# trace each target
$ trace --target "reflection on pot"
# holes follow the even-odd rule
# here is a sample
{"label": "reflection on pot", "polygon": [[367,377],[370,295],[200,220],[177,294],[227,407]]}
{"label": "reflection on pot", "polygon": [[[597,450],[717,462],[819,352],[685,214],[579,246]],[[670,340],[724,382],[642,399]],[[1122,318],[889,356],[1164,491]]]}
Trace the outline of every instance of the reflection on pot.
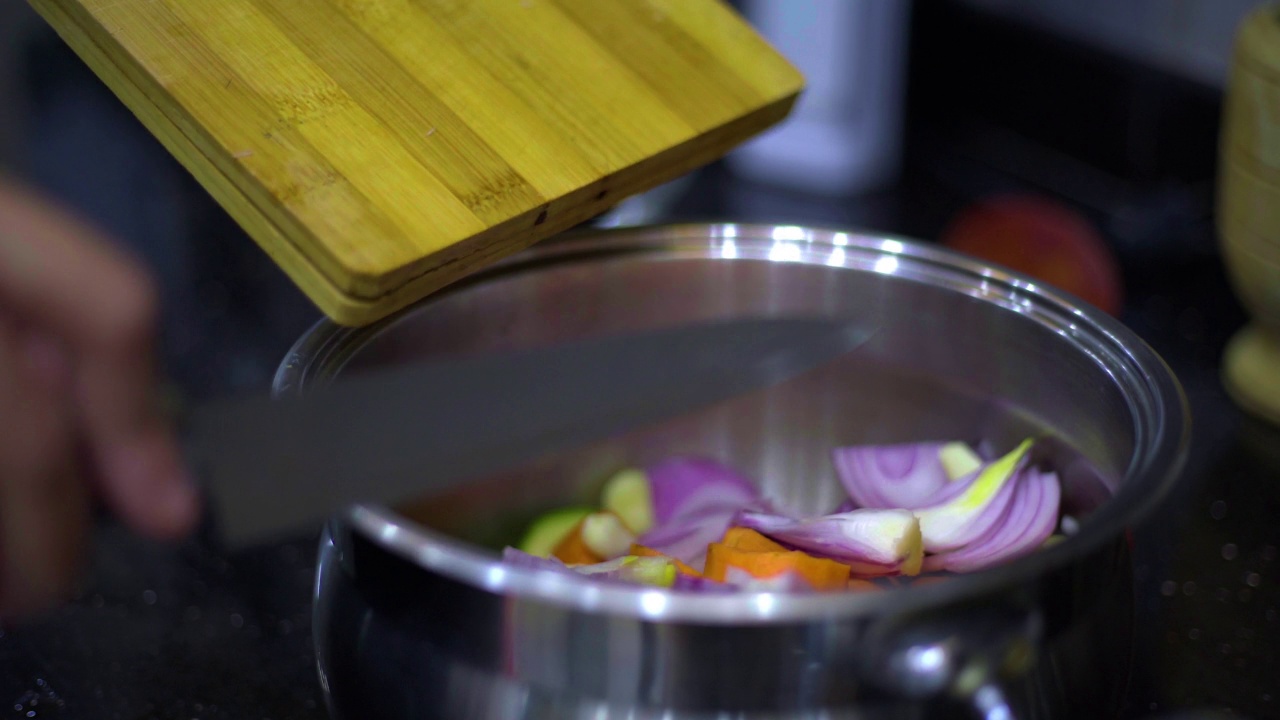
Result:
{"label": "reflection on pot", "polygon": [[[428,357],[553,343],[578,337],[750,314],[802,312],[849,316],[884,329],[859,352],[797,381],[481,480],[474,489],[400,508],[357,507],[332,523],[322,548],[314,630],[322,679],[337,718],[901,718],[966,716],[1044,718],[1113,716],[1125,688],[1132,640],[1133,586],[1124,530],[1168,493],[1184,455],[1189,420],[1178,383],[1152,351],[1112,318],[1071,303],[1021,277],[907,240],[805,229],[727,225],[615,230],[553,242],[509,260],[374,327],[350,330],[322,324],[300,341],[277,375],[276,392],[304,392],[338,373]],[[925,586],[881,593],[684,595],[621,587],[584,588],[502,566],[495,551],[538,512],[594,496],[611,470],[691,451],[730,461],[790,508],[818,512],[834,506],[838,491],[827,453],[836,445],[973,437],[1004,447],[1036,432],[1053,436],[1045,448],[1064,471],[1064,503],[1081,516],[1080,531],[1066,541],[1002,566]]]}

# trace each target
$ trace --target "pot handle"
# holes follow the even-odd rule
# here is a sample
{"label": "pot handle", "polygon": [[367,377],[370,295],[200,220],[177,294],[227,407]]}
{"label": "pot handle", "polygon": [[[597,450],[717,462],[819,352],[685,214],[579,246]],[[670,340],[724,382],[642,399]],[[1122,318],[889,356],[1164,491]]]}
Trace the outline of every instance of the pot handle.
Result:
{"label": "pot handle", "polygon": [[[974,720],[1019,720],[1023,708],[1004,690],[1026,675],[1034,662],[1043,637],[1044,623],[1041,610],[1037,606],[995,601],[978,606],[905,613],[881,619],[868,628],[863,656],[865,676],[883,690],[903,698],[919,700],[947,696],[968,708]],[[1193,708],[1153,714],[1146,720],[1242,720],[1241,716],[1204,708]]]}
{"label": "pot handle", "polygon": [[1038,608],[991,602],[980,606],[896,615],[879,621],[868,630],[864,671],[875,684],[889,693],[909,699],[921,699],[948,696],[971,708],[974,717],[980,720],[1017,720],[1018,712],[1003,688],[1026,673],[1034,662],[1043,634],[1043,614]]}

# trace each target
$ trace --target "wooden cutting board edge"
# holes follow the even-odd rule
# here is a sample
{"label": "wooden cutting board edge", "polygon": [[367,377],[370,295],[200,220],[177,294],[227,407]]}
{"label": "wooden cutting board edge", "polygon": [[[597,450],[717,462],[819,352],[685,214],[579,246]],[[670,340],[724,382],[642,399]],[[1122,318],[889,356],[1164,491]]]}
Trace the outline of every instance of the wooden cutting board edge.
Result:
{"label": "wooden cutting board edge", "polygon": [[[354,298],[342,292],[299,251],[273,223],[262,215],[248,198],[224,174],[200,172],[210,161],[182,131],[167,119],[159,108],[141,91],[76,22],[57,5],[55,0],[28,0],[30,4],[68,45],[175,158],[210,194],[322,311],[342,324],[362,324],[377,312],[376,304]],[[259,237],[267,237],[277,242],[263,242]]]}
{"label": "wooden cutting board edge", "polygon": [[325,315],[340,325],[361,326],[375,322],[439,290],[498,259],[589,220],[626,198],[665,183],[719,158],[735,146],[788,117],[804,85],[757,110],[577,190],[547,202],[532,224],[524,217],[499,225],[431,257],[434,263],[427,271],[404,270],[397,284],[378,294],[366,295],[344,290],[334,280],[335,270],[310,257],[225,174],[217,169],[217,163],[189,137],[124,69],[117,65],[70,13],[53,0],[27,1],[140,121]]}

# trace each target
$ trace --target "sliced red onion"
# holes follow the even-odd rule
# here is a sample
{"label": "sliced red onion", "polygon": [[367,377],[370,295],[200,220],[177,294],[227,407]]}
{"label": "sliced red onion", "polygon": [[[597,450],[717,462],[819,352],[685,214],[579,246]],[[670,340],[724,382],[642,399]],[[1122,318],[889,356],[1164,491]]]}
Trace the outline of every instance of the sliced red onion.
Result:
{"label": "sliced red onion", "polygon": [[1013,495],[1014,481],[1026,463],[1033,440],[1026,440],[1011,452],[983,467],[972,480],[967,481],[963,491],[948,500],[917,510],[925,551],[932,553],[939,553],[960,548],[976,540],[1001,521],[1007,512]]}
{"label": "sliced red onion", "polygon": [[698,533],[700,527],[695,523],[688,523],[684,524],[671,524],[658,527],[639,537],[637,543],[668,554],[664,549],[692,541],[690,537]]}
{"label": "sliced red onion", "polygon": [[976,481],[980,474],[980,470],[959,479],[949,482],[941,488],[922,505],[914,510],[918,510],[942,504],[950,501],[962,494]]}
{"label": "sliced red onion", "polygon": [[719,540],[728,529],[737,509],[726,508],[722,514],[702,520],[656,528],[640,538],[639,543],[671,557],[676,558],[699,570],[705,563],[705,558],[709,545]]}
{"label": "sliced red onion", "polygon": [[848,512],[811,519],[795,520],[784,516],[755,512],[742,512],[734,524],[753,529],[782,544],[854,566],[873,575],[903,571],[913,574],[919,570],[922,548],[919,520],[911,511],[899,509],[859,509]]}
{"label": "sliced red onion", "polygon": [[[908,509],[922,509],[945,503],[964,493],[977,479],[982,468],[989,464],[987,461],[982,461],[977,470],[951,480],[942,485],[933,495],[924,500],[917,507]],[[846,511],[858,506],[850,501],[840,511]]]}
{"label": "sliced red onion", "polygon": [[978,539],[962,548],[926,558],[924,563],[925,571],[944,570],[954,572],[970,572],[1029,553],[1041,547],[1052,534],[1058,521],[1061,492],[1059,478],[1052,472],[1042,473],[1034,468],[1025,468],[1013,482],[1014,494],[1007,514],[1001,522],[993,526]]}
{"label": "sliced red onion", "polygon": [[760,497],[757,488],[738,472],[717,461],[706,458],[689,456],[668,459],[647,468],[645,472],[650,484],[656,526],[663,525],[677,516],[707,505],[745,504]]}
{"label": "sliced red onion", "polygon": [[962,497],[958,496],[946,503],[927,510],[916,511],[920,519],[925,550],[929,553],[941,553],[960,548],[972,543],[991,529],[1002,523],[1009,510],[1014,495],[1015,483],[1006,482],[994,490],[994,494],[985,502],[967,506],[962,503]]}
{"label": "sliced red onion", "polygon": [[668,517],[658,523],[656,527],[667,526],[719,515],[727,508],[742,508],[761,504],[761,499],[756,495],[743,495],[733,491],[728,492],[722,487],[713,485],[698,490],[685,496],[683,505]]}
{"label": "sliced red onion", "polygon": [[901,575],[917,575],[925,557],[921,554],[919,558],[919,564],[903,562],[891,564],[867,563],[852,561],[845,562],[850,568],[851,577],[860,579],[883,578],[893,577]]}
{"label": "sliced red onion", "polygon": [[513,547],[505,547],[502,556],[503,562],[514,567],[538,570],[545,570],[562,573],[575,574],[571,568],[557,558],[551,557],[542,557],[530,554]]}
{"label": "sliced red onion", "polygon": [[694,576],[678,573],[672,585],[671,590],[678,591],[700,593],[730,593],[739,591],[735,586],[700,576]]}
{"label": "sliced red onion", "polygon": [[856,446],[837,448],[832,453],[833,464],[840,480],[851,498],[859,507],[888,509],[895,508],[913,509],[921,506],[951,481],[939,456],[946,443],[915,443],[874,446]]}
{"label": "sliced red onion", "polygon": [[772,509],[760,499],[749,503],[729,504],[702,508],[699,512],[678,517],[640,537],[637,542],[671,557],[676,558],[699,570],[704,566],[709,545],[719,541],[732,525],[735,517],[744,510],[766,511]]}
{"label": "sliced red onion", "polygon": [[698,568],[703,567],[708,546],[722,538],[737,513],[745,509],[762,510],[768,508],[756,487],[735,471],[716,461],[697,457],[681,457],[659,463],[646,471],[651,486],[656,524],[651,530],[640,537],[639,543]]}

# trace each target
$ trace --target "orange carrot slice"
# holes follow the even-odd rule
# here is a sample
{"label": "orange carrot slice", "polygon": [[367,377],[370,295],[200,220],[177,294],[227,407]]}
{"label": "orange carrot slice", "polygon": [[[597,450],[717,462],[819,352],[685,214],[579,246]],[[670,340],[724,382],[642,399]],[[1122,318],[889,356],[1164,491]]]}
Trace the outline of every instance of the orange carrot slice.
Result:
{"label": "orange carrot slice", "polygon": [[847,590],[850,574],[849,566],[828,559],[815,557],[799,551],[750,551],[728,546],[723,543],[714,543],[709,546],[704,576],[724,583],[730,567],[738,568],[755,577],[765,579],[775,577],[786,572],[794,572],[818,590]]}
{"label": "orange carrot slice", "polygon": [[848,582],[848,589],[851,591],[861,592],[882,591],[881,587],[875,583],[861,578],[851,578]]}
{"label": "orange carrot slice", "polygon": [[680,572],[686,575],[696,577],[700,577],[701,573],[677,558],[670,557],[654,549],[638,544],[632,544],[629,551],[629,555],[641,557],[661,557],[670,560]]}
{"label": "orange carrot slice", "polygon": [[583,521],[579,521],[564,539],[558,544],[551,555],[568,565],[585,565],[603,563],[606,559],[592,551],[583,538],[582,531]]}
{"label": "orange carrot slice", "polygon": [[741,527],[730,527],[720,542],[729,547],[750,552],[788,552],[786,547],[770,539],[753,529]]}

